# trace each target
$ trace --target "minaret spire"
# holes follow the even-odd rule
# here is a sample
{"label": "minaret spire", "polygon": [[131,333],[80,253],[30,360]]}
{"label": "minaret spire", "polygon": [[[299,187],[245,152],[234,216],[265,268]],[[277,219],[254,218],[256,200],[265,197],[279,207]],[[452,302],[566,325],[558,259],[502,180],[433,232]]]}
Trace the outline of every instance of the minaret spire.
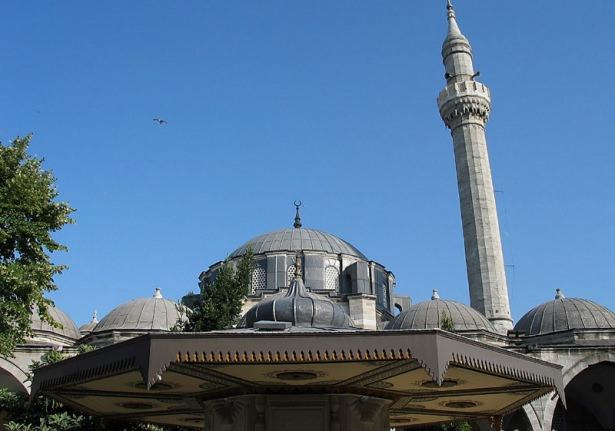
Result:
{"label": "minaret spire", "polygon": [[456,18],[455,12],[451,0],[447,0],[447,5],[448,27],[448,33],[447,38],[453,36],[463,36],[459,28]]}
{"label": "minaret spire", "polygon": [[469,41],[460,31],[455,11],[450,0],[447,0],[448,31],[442,47],[442,54],[447,84],[438,97],[438,104],[442,119],[451,132],[454,150],[463,229],[465,253],[471,306],[486,316],[494,325],[499,332],[503,333],[512,328],[512,324],[500,233],[485,131],[491,108],[490,90],[485,85],[475,80],[478,75],[474,70],[472,50]]}

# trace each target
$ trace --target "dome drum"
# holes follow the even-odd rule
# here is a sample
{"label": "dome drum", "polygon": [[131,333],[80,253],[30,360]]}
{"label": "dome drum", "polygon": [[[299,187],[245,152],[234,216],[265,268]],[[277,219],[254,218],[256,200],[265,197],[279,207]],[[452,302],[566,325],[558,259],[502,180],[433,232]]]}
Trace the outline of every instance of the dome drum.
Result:
{"label": "dome drum", "polygon": [[[299,253],[304,270],[304,281],[306,286],[310,291],[337,296],[360,294],[376,295],[377,299],[377,305],[379,309],[393,315],[394,307],[392,299],[395,282],[395,276],[383,266],[377,263],[359,259],[348,255],[333,255],[323,251],[304,251]],[[297,252],[270,252],[254,256],[255,268],[252,277],[251,291],[249,296],[260,297],[264,294],[273,293],[290,287],[296,266]],[[203,288],[214,281],[218,270],[223,262],[219,262],[200,275],[200,286]],[[238,262],[239,256],[228,260],[233,266]]]}

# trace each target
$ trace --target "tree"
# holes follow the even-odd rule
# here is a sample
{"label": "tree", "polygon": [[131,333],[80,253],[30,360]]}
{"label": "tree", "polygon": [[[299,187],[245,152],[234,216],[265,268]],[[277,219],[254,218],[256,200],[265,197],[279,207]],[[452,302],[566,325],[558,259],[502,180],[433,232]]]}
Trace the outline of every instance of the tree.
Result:
{"label": "tree", "polygon": [[33,308],[38,308],[41,318],[49,323],[54,324],[46,309],[52,302],[44,297],[45,293],[57,289],[53,278],[64,270],[66,266],[53,264],[50,257],[53,252],[66,250],[66,247],[54,240],[52,234],[73,221],[69,215],[74,211],[67,203],[56,201],[58,195],[53,174],[42,167],[43,160],[30,156],[27,152],[31,137],[17,138],[7,146],[0,144],[0,356],[10,356],[15,346],[23,341],[31,334],[30,319]]}
{"label": "tree", "polygon": [[200,297],[193,306],[192,312],[188,316],[188,321],[181,325],[183,331],[191,332],[210,331],[230,328],[236,325],[239,321],[244,300],[250,289],[252,273],[254,268],[253,255],[252,250],[248,250],[239,260],[236,268],[228,260],[222,263],[213,282],[201,284]]}
{"label": "tree", "polygon": [[451,317],[445,312],[443,312],[440,319],[440,329],[450,332],[455,332],[455,328],[454,323]]}

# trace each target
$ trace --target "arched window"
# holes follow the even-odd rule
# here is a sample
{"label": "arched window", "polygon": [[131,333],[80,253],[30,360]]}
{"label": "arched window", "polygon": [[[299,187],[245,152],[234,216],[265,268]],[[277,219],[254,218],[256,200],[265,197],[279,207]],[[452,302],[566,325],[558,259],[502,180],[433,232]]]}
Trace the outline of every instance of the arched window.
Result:
{"label": "arched window", "polygon": [[394,306],[394,315],[396,316],[400,314],[403,310],[401,305],[397,303],[395,303]]}
{"label": "arched window", "polygon": [[263,267],[257,266],[252,273],[252,278],[251,289],[253,294],[258,290],[262,290],[266,288],[266,272]]}
{"label": "arched window", "polygon": [[290,285],[295,276],[296,272],[296,266],[293,264],[289,266],[287,270],[287,286],[291,286]]}
{"label": "arched window", "polygon": [[331,266],[327,266],[325,270],[325,289],[330,290],[335,290],[335,291],[339,290],[339,273],[336,267]]}

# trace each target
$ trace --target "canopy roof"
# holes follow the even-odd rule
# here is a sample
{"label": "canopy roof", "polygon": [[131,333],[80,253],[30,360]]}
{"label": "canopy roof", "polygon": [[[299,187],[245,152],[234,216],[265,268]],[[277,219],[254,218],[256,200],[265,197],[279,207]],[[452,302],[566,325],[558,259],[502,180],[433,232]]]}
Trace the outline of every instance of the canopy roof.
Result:
{"label": "canopy roof", "polygon": [[391,400],[389,413],[392,426],[431,424],[463,418],[484,418],[505,414],[555,389],[564,400],[561,367],[438,330],[360,331],[321,331],[299,332],[272,331],[150,334],[75,357],[35,371],[32,393],[41,393],[94,415],[172,425],[202,427],[205,419],[202,403],[210,400],[225,399],[248,394],[355,394]]}

